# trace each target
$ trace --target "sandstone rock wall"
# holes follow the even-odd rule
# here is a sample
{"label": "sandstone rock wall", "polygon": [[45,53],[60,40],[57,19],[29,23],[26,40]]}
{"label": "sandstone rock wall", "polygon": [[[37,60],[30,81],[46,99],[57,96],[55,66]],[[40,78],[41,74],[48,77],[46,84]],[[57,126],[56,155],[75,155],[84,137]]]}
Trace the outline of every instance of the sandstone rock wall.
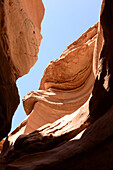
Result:
{"label": "sandstone rock wall", "polygon": [[75,111],[86,102],[90,95],[92,91],[94,83],[94,79],[92,67],[93,55],[94,47],[97,36],[97,32],[98,24],[96,24],[83,34],[79,39],[74,42],[61,54],[60,59],[55,60],[57,61],[52,61],[47,67],[42,78],[39,90],[34,92],[34,91],[31,92],[27,94],[23,100],[24,108],[28,116],[30,113],[27,123],[25,131],[25,133],[31,132],[34,130],[47,123],[51,123],[60,118]]}
{"label": "sandstone rock wall", "polygon": [[[98,23],[97,23],[86,31],[79,39],[74,42],[61,54],[60,59],[51,62],[47,67],[42,78],[39,90],[37,91],[33,91],[27,94],[23,100],[24,108],[28,116],[28,118],[23,122],[21,124],[16,130],[9,135],[10,143],[14,142],[19,135],[24,133],[24,134],[32,132],[47,123],[52,123],[58,119],[66,115],[72,114],[74,112],[79,108],[87,101],[91,94],[93,88],[94,82],[94,78],[92,66],[93,58],[93,54],[95,42],[97,38]],[[86,117],[88,117],[88,112]]]}
{"label": "sandstone rock wall", "polygon": [[17,88],[15,82],[11,67],[10,66],[9,62],[10,58],[8,53],[9,49],[8,43],[7,40],[7,29],[5,21],[5,17],[4,4],[1,0],[0,2],[0,140],[5,137],[8,133],[11,127],[11,125],[12,117],[19,103],[19,97]]}
{"label": "sandstone rock wall", "polygon": [[[5,1],[0,1],[0,140],[7,135],[10,130],[11,127],[12,117],[19,103],[19,98],[18,91],[16,85],[16,79],[21,76],[27,73],[30,69],[35,63],[37,59],[37,55],[40,43],[42,37],[40,33],[41,29],[41,23],[44,13],[44,7],[41,0],[33,0],[33,4],[31,0],[27,1],[15,0],[3,0]],[[32,12],[29,11],[32,9]]]}
{"label": "sandstone rock wall", "polygon": [[20,77],[29,72],[30,68],[34,65],[37,60],[37,56],[39,49],[40,44],[42,37],[40,33],[41,29],[41,23],[43,18],[44,12],[44,8],[43,4],[41,0],[28,0],[30,1],[24,0],[5,0],[4,3],[5,17],[5,21],[7,28],[9,51],[10,58],[12,62],[15,69],[16,78]]}
{"label": "sandstone rock wall", "polygon": [[[113,113],[112,96],[113,98],[112,89],[112,60],[113,56],[112,52],[113,38],[112,39],[113,33],[112,29],[113,23],[113,0],[103,0],[100,16],[99,24],[92,27],[77,40],[69,46],[66,51],[63,52],[60,59],[50,63],[50,64],[46,69],[40,85],[40,90],[31,92],[24,98],[24,105],[28,118],[22,122],[20,126],[12,132],[6,140],[0,158],[0,165],[2,169],[19,169],[28,170],[39,169],[37,170],[52,169],[56,170],[59,169],[73,169],[71,170],[80,169],[113,169]],[[33,122],[36,118],[35,115],[38,111],[38,116],[44,115],[44,113],[49,114],[48,109],[53,117],[54,109],[60,116],[59,107],[63,109],[63,103],[73,101],[73,105],[70,105],[70,110],[64,109],[65,116],[57,120],[55,116],[53,122],[45,124],[48,120],[45,121],[43,126],[37,129],[39,125],[39,121]],[[75,67],[77,59],[76,58],[78,56],[83,59],[78,65],[79,72],[77,73]],[[75,101],[72,97],[73,95],[76,99],[76,94],[81,94],[78,92],[80,91],[82,95],[78,95],[78,99],[82,102],[77,106]],[[85,58],[89,65],[88,69],[82,70],[81,63],[85,67],[86,65]],[[61,73],[57,77],[58,69],[63,67]],[[60,104],[62,100],[62,104],[57,106],[56,103]],[[33,125],[35,130],[30,129]],[[71,73],[74,78],[71,80]],[[75,72],[78,76],[73,76]],[[12,141],[12,145],[8,143]],[[70,65],[73,66],[71,70]],[[81,80],[81,73],[83,77]],[[72,107],[72,114],[70,111]],[[71,62],[73,58],[74,62]],[[85,95],[85,100],[83,100]],[[32,133],[28,132],[32,131]]]}

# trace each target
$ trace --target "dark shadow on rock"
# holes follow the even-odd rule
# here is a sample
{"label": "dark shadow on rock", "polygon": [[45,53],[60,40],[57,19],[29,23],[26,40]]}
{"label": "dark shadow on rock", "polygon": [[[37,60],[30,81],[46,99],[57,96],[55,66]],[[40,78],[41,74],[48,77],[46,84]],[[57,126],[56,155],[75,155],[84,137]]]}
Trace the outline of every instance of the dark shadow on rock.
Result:
{"label": "dark shadow on rock", "polygon": [[102,27],[103,31],[104,41],[103,50],[102,48],[101,54],[99,59],[98,72],[94,87],[91,100],[90,101],[89,110],[90,108],[90,112],[91,118],[92,116],[95,121],[97,119],[108,111],[108,109],[112,106],[113,102],[113,1],[111,0],[105,0],[104,2],[103,0],[104,7],[102,13],[100,17],[100,23]]}

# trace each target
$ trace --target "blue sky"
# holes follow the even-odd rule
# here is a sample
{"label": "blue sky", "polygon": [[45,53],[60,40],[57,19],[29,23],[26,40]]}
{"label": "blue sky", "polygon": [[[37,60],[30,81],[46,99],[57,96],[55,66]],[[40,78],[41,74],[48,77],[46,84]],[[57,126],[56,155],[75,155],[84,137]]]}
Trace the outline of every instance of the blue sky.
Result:
{"label": "blue sky", "polygon": [[23,108],[22,102],[22,98],[29,92],[33,90],[38,90],[41,78],[45,69],[51,60],[54,60],[60,57],[61,53],[67,48],[67,46],[81,36],[87,29],[93,25],[98,22],[99,18],[100,9],[102,0],[43,0],[43,1],[45,8],[45,14],[44,18],[42,22],[42,26],[41,32],[43,37],[40,48],[39,49],[38,60],[37,62],[27,75],[26,75],[22,77],[17,80],[17,85],[19,90],[20,100],[20,104],[13,118],[12,125],[12,130],[16,128],[26,117],[26,115]]}

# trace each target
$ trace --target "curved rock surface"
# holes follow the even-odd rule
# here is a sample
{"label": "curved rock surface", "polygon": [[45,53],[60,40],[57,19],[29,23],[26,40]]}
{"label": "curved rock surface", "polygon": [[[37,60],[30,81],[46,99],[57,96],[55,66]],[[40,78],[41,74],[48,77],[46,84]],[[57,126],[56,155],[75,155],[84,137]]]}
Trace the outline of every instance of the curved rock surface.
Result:
{"label": "curved rock surface", "polygon": [[94,47],[97,36],[97,32],[98,24],[95,24],[95,25],[91,27],[78,39],[68,46],[66,50],[61,54],[60,59],[54,60],[56,61],[51,61],[49,65],[47,67],[42,78],[40,85],[40,90],[45,90],[51,88],[53,88],[63,90],[70,90],[77,89],[77,90],[82,88],[86,82],[92,70],[92,66],[93,54]]}
{"label": "curved rock surface", "polygon": [[[75,132],[72,136],[72,130],[67,136],[67,134],[63,136],[57,137],[56,138],[52,137],[51,133],[50,132],[49,135],[44,136],[42,132],[40,131],[34,131],[33,133],[26,135],[20,136],[17,140],[14,145],[9,151],[5,157],[7,160],[9,164],[8,164],[7,168],[22,169],[28,169],[28,170],[36,168],[39,169],[68,169],[73,169],[71,170],[78,169],[112,169],[113,167],[113,161],[112,163],[113,157],[112,153],[113,151],[113,139],[112,141],[113,135],[113,119],[112,115],[113,111],[113,106],[107,113],[87,128],[84,125],[84,130],[80,133],[76,131],[78,135],[76,137],[76,133]],[[52,133],[53,128],[50,128],[50,130]],[[58,125],[56,128],[58,132]]]}
{"label": "curved rock surface", "polygon": [[60,58],[55,61],[52,61],[47,67],[42,78],[39,90],[37,91],[33,91],[27,94],[23,100],[24,108],[28,116],[28,114],[30,114],[28,118],[26,126],[25,131],[24,133],[28,133],[33,131],[45,124],[47,123],[51,123],[64,116],[72,113],[75,111],[86,102],[90,95],[92,91],[94,83],[94,77],[92,69],[93,54],[95,42],[97,38],[97,33],[98,23],[86,31],[78,40],[77,40],[70,45],[62,54]]}
{"label": "curved rock surface", "polygon": [[[93,90],[86,91],[90,97],[83,102],[76,111],[71,114],[66,115],[52,123],[48,123],[41,127],[30,133],[25,132],[26,126],[35,109],[35,107],[40,108],[45,106],[45,103],[49,103],[48,108],[54,109],[51,105],[56,102],[56,99],[61,99],[62,96],[58,97],[62,92],[66,91],[65,87],[68,87],[68,92],[76,89],[76,93],[86,87],[87,82],[83,87],[82,81],[87,80],[88,82],[88,78],[79,81],[81,88],[76,84],[76,81],[70,86],[71,79],[69,82],[65,82],[65,75],[64,78],[64,84],[66,85],[63,89],[61,76],[56,76],[50,79],[51,75],[48,71],[52,70],[52,75],[54,72],[54,66],[57,62],[61,63],[62,59],[68,61],[64,58],[66,58],[68,49],[61,55],[61,59],[55,60],[57,61],[51,63],[47,68],[42,79],[41,83],[40,90],[35,92],[31,92],[25,97],[24,102],[26,108],[26,112],[29,114],[27,119],[14,131],[10,134],[9,139],[5,140],[4,148],[0,157],[0,165],[2,169],[19,169],[28,170],[39,169],[37,170],[52,169],[56,170],[59,169],[78,169],[103,169],[107,170],[109,169],[113,169],[113,123],[112,86],[112,58],[113,30],[113,0],[103,0],[98,27],[96,42],[95,47],[93,46],[94,51],[91,62],[91,70],[85,73],[90,77],[91,76],[93,81],[92,86]],[[17,135],[15,138],[16,140],[13,145],[8,144],[8,140],[13,140],[15,135]],[[28,133],[19,136],[19,134]],[[59,95],[55,93],[59,91]],[[33,131],[29,127],[28,131],[29,130]],[[37,103],[41,104],[43,105],[37,105]],[[46,80],[46,74],[48,75]],[[65,97],[62,101],[65,101]],[[72,45],[68,47],[69,49]],[[56,80],[56,85],[54,83]],[[91,84],[89,82],[89,87]],[[29,107],[27,109],[28,103]],[[47,94],[51,94],[50,96]],[[46,111],[44,110],[42,113]],[[39,123],[37,120],[37,124]],[[93,87],[94,82],[94,89]]]}
{"label": "curved rock surface", "polygon": [[13,132],[9,136],[10,143],[14,142],[17,137],[21,134],[24,134],[32,132],[47,123],[51,123],[62,117],[66,115],[72,114],[74,112],[79,108],[87,101],[91,94],[93,88],[94,82],[94,77],[92,68],[93,54],[95,42],[97,38],[97,34],[98,24],[96,24],[85,32],[79,39],[74,42],[69,46],[67,48],[61,55],[60,59],[51,62],[46,69],[44,73],[43,77],[41,81],[40,90],[31,92],[27,94],[23,100],[25,110],[28,116],[24,122],[22,122],[20,126]]}

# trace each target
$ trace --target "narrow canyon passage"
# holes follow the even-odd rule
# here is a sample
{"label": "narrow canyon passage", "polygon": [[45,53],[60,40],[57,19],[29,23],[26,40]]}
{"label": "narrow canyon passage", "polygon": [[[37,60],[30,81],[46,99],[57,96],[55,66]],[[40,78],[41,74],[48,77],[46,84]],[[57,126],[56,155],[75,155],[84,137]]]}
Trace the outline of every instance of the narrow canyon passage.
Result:
{"label": "narrow canyon passage", "polygon": [[[59,58],[62,52],[66,49],[68,45],[77,39],[81,35],[90,27],[96,23],[99,19],[99,13],[101,4],[101,0],[95,2],[94,0],[91,2],[88,0],[82,2],[82,0],[76,2],[72,0],[69,2],[63,0],[62,2],[60,1],[56,1],[56,0],[53,2],[52,0],[48,2],[45,0],[43,0],[44,5],[45,9],[45,13],[41,26],[41,33],[43,37],[41,44],[39,48],[38,60],[35,65],[31,68],[30,72],[26,75],[17,80],[17,84],[20,96],[20,104],[15,114],[14,115],[12,125],[12,130],[13,130],[25,119],[26,115],[26,114],[23,108],[22,100],[27,93],[33,90],[38,90],[40,83],[42,77],[45,69],[49,63],[51,61]],[[69,10],[71,12],[66,12]],[[81,5],[82,3],[82,7],[81,9]]]}
{"label": "narrow canyon passage", "polygon": [[[1,96],[0,101],[0,148],[1,152],[0,157],[0,169],[4,170],[11,169],[28,170],[41,169],[65,169],[69,170],[80,169],[113,169],[113,115],[113,92],[112,87],[113,83],[112,78],[112,63],[113,53],[112,49],[113,43],[113,28],[113,0],[88,1],[90,0],[75,2],[74,0],[58,2],[59,1],[33,0],[5,0],[0,3],[0,32],[1,30],[0,39],[0,76],[1,88],[0,92]],[[19,103],[19,93],[21,102],[14,117],[13,116]],[[12,118],[14,123],[11,131],[9,134],[12,124]],[[21,116],[24,112],[23,107],[27,116]],[[1,139],[6,137],[5,141]],[[17,82],[18,88],[16,87]]]}

